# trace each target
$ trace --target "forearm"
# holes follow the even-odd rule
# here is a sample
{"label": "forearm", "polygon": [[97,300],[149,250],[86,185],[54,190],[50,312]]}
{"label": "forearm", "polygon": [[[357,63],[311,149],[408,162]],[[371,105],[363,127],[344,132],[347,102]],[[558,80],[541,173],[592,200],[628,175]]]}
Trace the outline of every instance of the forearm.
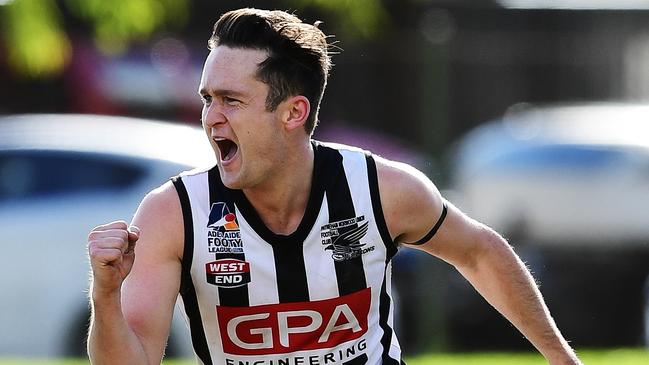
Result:
{"label": "forearm", "polygon": [[481,245],[480,253],[469,265],[457,266],[458,270],[463,274],[486,300],[503,315],[542,353],[551,364],[581,364],[557,328],[529,271],[507,243],[497,234],[491,232],[486,235],[488,237]]}
{"label": "forearm", "polygon": [[88,339],[88,354],[93,365],[110,364],[127,364],[140,365],[149,363],[142,343],[135,333],[128,325],[122,312],[119,295],[109,296],[101,296],[91,292],[91,298],[92,314]]}

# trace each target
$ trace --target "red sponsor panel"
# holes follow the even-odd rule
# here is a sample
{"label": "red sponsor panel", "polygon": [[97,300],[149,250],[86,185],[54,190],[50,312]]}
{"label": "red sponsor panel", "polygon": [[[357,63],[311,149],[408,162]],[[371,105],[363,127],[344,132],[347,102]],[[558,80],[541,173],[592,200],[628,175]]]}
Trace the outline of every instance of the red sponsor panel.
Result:
{"label": "red sponsor panel", "polygon": [[371,290],[367,288],[360,291],[340,297],[326,300],[245,307],[235,307],[217,306],[216,311],[224,352],[235,355],[259,355],[288,353],[303,350],[313,350],[334,347],[345,342],[359,338],[367,332],[368,326],[367,320],[370,306]]}

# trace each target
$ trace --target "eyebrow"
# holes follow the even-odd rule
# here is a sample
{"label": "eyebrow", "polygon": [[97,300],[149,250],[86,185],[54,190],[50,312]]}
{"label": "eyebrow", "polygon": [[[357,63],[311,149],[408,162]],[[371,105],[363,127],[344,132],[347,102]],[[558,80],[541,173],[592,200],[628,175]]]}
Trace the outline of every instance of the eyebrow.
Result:
{"label": "eyebrow", "polygon": [[213,95],[220,96],[225,95],[229,95],[238,97],[245,96],[245,94],[239,91],[227,89],[213,89],[201,88],[197,91],[200,96],[208,94]]}

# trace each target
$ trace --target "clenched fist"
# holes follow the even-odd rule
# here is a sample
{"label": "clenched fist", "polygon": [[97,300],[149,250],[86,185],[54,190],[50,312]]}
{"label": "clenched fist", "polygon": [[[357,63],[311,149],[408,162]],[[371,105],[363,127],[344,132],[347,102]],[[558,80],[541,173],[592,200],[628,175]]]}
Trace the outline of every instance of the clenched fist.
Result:
{"label": "clenched fist", "polygon": [[123,221],[117,221],[105,225],[101,225],[93,229],[88,236],[88,251],[92,270],[93,282],[93,294],[103,293],[113,294],[119,292],[122,283],[128,274],[129,274],[134,262],[135,256],[134,248],[140,234],[139,228],[134,226],[129,227],[127,223]]}

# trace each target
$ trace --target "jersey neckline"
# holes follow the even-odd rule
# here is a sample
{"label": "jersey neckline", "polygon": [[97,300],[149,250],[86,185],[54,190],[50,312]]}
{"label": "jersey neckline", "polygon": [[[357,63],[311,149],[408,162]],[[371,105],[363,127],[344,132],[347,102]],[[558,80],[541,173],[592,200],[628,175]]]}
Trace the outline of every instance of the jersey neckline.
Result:
{"label": "jersey neckline", "polygon": [[264,240],[272,245],[283,245],[292,244],[301,246],[314,226],[315,222],[320,211],[323,200],[325,188],[324,180],[322,174],[324,164],[322,150],[323,147],[316,141],[312,140],[311,142],[314,152],[314,166],[312,174],[312,182],[306,207],[304,214],[296,230],[288,235],[275,233],[266,226],[259,215],[241,189],[232,190],[227,188],[232,194],[234,202],[238,209],[254,231]]}

